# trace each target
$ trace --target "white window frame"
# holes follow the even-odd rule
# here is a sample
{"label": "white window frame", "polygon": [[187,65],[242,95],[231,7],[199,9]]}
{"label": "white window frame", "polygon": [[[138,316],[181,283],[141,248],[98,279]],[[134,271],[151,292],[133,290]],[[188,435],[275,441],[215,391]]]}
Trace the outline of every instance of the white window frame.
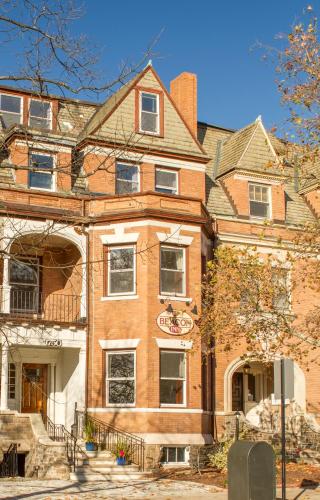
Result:
{"label": "white window frame", "polygon": [[[171,169],[167,169],[162,167],[156,167],[155,176],[155,191],[164,194],[169,194],[178,195],[179,193],[179,171]],[[156,176],[157,171],[169,172],[175,174],[176,178],[176,191],[171,193],[163,193],[162,191],[158,191],[157,189]],[[160,188],[167,189],[165,186],[159,186]]]}
{"label": "white window frame", "polygon": [[[141,90],[139,93],[139,132],[144,134],[155,135],[159,135],[160,133],[160,101],[159,94],[154,92]],[[142,128],[142,112],[152,114],[152,115],[157,114],[157,118],[156,125],[157,123],[156,131],[152,131],[144,130]],[[156,97],[157,107],[157,113],[154,113],[142,110],[142,94],[146,94],[148,95],[155,96]]]}
{"label": "white window frame", "polygon": [[[140,166],[139,164],[124,162],[126,161],[116,161],[115,178],[115,190],[116,194],[122,196],[128,194],[130,195],[131,194],[133,195],[140,192]],[[137,168],[138,176],[138,184],[137,191],[127,192],[129,193],[119,193],[116,191],[117,181],[117,165],[124,165],[130,167],[135,167]]]}
{"label": "white window frame", "polygon": [[[161,380],[182,380],[183,384],[183,392],[182,390],[183,398],[183,402],[174,404],[174,403],[160,403],[160,407],[184,408],[187,406],[187,358],[186,351],[184,350],[161,349],[159,352],[160,366],[160,371],[159,369],[160,374],[159,395],[159,401],[161,397],[161,391],[160,387],[161,383]],[[185,375],[184,379],[180,379],[169,377],[161,377],[161,353],[172,353],[183,354],[184,356],[185,371]]]}
{"label": "white window frame", "polygon": [[[177,449],[179,448],[183,448],[184,450],[184,459],[186,460],[180,462],[176,461],[172,462],[166,461],[162,461],[161,464],[166,465],[170,465],[174,466],[185,465],[189,463],[189,447],[187,446],[163,445],[165,446],[162,446],[162,452],[166,449],[171,448],[175,448],[176,450],[176,458],[177,456]],[[168,451],[166,451],[166,458],[168,458]]]}
{"label": "white window frame", "polygon": [[[45,102],[49,104],[50,113],[49,122],[49,128],[46,128],[42,129],[41,127],[41,130],[52,130],[52,102],[45,100],[34,98],[30,98],[29,100],[28,119],[28,125],[31,126],[30,123],[30,118],[36,118],[40,120],[46,121],[47,119],[40,117],[31,116],[30,111],[31,105],[31,101],[36,101]],[[34,128],[38,128],[40,127],[36,127]]]}
{"label": "white window frame", "polygon": [[[169,245],[161,244],[160,249],[160,295],[162,296],[175,297],[185,297],[186,295],[186,248],[172,245]],[[168,248],[173,249],[182,250],[183,254],[183,289],[182,293],[172,293],[163,291],[162,286],[162,277],[161,273],[162,269],[162,258],[161,256],[162,248]],[[173,270],[167,269],[170,271],[174,272]]]}
{"label": "white window frame", "polygon": [[[22,96],[17,95],[4,92],[0,92],[0,115],[2,115],[2,113],[8,113],[14,115],[20,116],[20,118],[19,122],[16,123],[21,124],[23,123],[23,100]],[[3,95],[11,97],[15,97],[20,99],[20,112],[18,115],[18,113],[3,111],[1,108],[1,96]]]}
{"label": "white window frame", "polygon": [[[17,396],[17,367],[15,363],[9,361],[8,366],[8,399],[13,401],[16,400]],[[10,397],[11,393],[11,389],[15,393],[13,398]],[[14,376],[12,378],[11,375],[11,371],[12,367],[14,372]]]}
{"label": "white window frame", "polygon": [[[107,296],[113,297],[120,296],[129,296],[136,295],[136,245],[117,245],[115,246],[108,246],[107,257]],[[133,249],[133,290],[129,292],[111,292],[111,272],[114,273],[118,271],[111,271],[110,266],[111,262],[110,255],[110,251],[114,250],[118,250],[121,249]]]}
{"label": "white window frame", "polygon": [[[272,218],[272,200],[271,187],[270,185],[256,182],[248,182],[248,192],[249,208],[249,212],[250,218],[254,219],[263,220],[271,220]],[[251,200],[250,197],[250,186],[256,186],[264,188],[267,188],[268,198],[268,203],[269,213],[267,217],[263,217],[251,214],[250,205],[250,201],[257,202],[256,200]],[[258,203],[263,203],[267,204],[264,202],[258,201]]]}
{"label": "white window frame", "polygon": [[[40,151],[35,151],[31,150],[29,154],[29,168],[31,168],[32,167],[31,162],[32,155],[38,155],[52,157],[53,159],[53,171],[51,172],[52,180],[51,188],[50,189],[31,186],[30,183],[30,175],[31,171],[29,171],[28,180],[28,188],[31,189],[49,192],[55,192],[56,190],[56,155],[54,154],[49,153]],[[39,172],[48,175],[50,174],[44,170],[39,169]]]}
{"label": "white window frame", "polygon": [[[38,297],[37,304],[37,308],[38,310],[39,303],[40,281],[40,258],[31,256],[29,257],[17,256],[17,261],[23,262],[27,262],[27,263],[32,261],[36,264],[37,270],[37,282],[36,284],[32,284],[29,286],[34,286],[35,290],[37,290]],[[27,284],[19,282],[11,281],[10,276],[10,268],[9,271],[9,285],[11,290],[13,286],[17,285],[22,287]],[[26,310],[24,309],[14,309],[15,312],[24,311]],[[36,310],[30,309],[29,313],[35,313],[38,311]],[[10,308],[12,307],[11,300],[10,301]],[[10,267],[10,263],[9,261],[9,265]],[[12,261],[14,261],[13,258]]]}
{"label": "white window frame", "polygon": [[[106,352],[106,407],[135,407],[136,403],[136,350],[110,350]],[[108,373],[109,359],[109,355],[118,355],[121,354],[134,354],[134,376],[129,378],[109,378]],[[134,380],[134,403],[109,403],[109,381],[120,381],[123,380]]]}

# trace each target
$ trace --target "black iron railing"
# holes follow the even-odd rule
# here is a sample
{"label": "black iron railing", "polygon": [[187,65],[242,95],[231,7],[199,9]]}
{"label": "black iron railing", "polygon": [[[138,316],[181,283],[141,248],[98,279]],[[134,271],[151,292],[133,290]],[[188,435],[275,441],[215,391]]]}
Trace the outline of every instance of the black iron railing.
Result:
{"label": "black iron railing", "polygon": [[24,317],[31,319],[62,323],[84,323],[86,319],[81,316],[81,297],[76,295],[70,295],[51,293],[53,294],[46,294],[36,289],[32,291],[12,288],[10,292],[10,315],[12,318],[17,317]]}
{"label": "black iron railing", "polygon": [[0,464],[0,477],[14,477],[18,476],[18,460],[17,445],[16,443],[12,443],[4,454],[2,462]]}
{"label": "black iron railing", "polygon": [[[126,432],[99,420],[91,415],[85,414],[85,426],[89,422],[93,431],[94,440],[97,444],[99,449],[114,452],[115,448],[121,444],[125,446],[128,451],[130,462],[139,466],[140,471],[144,469],[144,440],[136,435]],[[78,412],[78,419],[80,412]]]}
{"label": "black iron railing", "polygon": [[73,435],[66,429],[64,425],[60,424],[54,424],[48,417],[44,417],[44,422],[48,435],[53,441],[64,443],[65,445],[68,462],[74,471],[78,463],[79,459],[86,457],[77,442],[77,437]]}

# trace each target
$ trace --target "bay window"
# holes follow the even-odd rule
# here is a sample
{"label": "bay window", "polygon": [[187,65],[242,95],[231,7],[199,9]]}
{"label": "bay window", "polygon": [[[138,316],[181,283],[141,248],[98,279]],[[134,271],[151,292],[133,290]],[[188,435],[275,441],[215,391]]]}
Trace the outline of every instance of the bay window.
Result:
{"label": "bay window", "polygon": [[22,97],[16,96],[9,94],[0,94],[0,119],[3,127],[8,128],[15,124],[21,124],[22,120]]}
{"label": "bay window", "polygon": [[29,124],[31,127],[47,129],[51,129],[52,124],[51,123],[52,119],[51,102],[45,101],[38,99],[30,99],[29,114]]}
{"label": "bay window", "polygon": [[29,188],[48,190],[50,191],[54,189],[54,176],[53,172],[54,168],[54,157],[51,155],[43,153],[33,152],[30,156]]}
{"label": "bay window", "polygon": [[160,268],[160,293],[164,295],[171,295],[184,296],[186,292],[185,277],[185,249],[171,246],[161,245]]}
{"label": "bay window", "polygon": [[138,192],[139,190],[139,168],[137,165],[133,165],[121,163],[116,163],[116,194],[122,194]]}
{"label": "bay window", "polygon": [[118,405],[120,406],[135,405],[135,351],[114,351],[112,352],[107,352],[106,357],[107,355],[106,363],[107,367],[106,374],[106,401],[107,405]]}
{"label": "bay window", "polygon": [[186,356],[185,352],[177,351],[160,351],[160,404],[165,405],[184,405],[186,402],[186,394],[185,396],[186,388]]}
{"label": "bay window", "polygon": [[155,190],[158,192],[172,194],[178,194],[178,173],[177,171],[161,168],[156,168],[155,177]]}
{"label": "bay window", "polygon": [[120,247],[110,247],[107,253],[108,267],[108,295],[126,295],[135,294],[136,288],[135,278],[136,270],[135,246],[122,246]]}

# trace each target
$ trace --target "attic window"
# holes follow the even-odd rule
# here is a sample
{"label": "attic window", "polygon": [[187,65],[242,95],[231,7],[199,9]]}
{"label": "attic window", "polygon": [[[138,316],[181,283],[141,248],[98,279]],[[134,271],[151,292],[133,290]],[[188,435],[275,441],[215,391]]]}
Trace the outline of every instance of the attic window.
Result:
{"label": "attic window", "polygon": [[20,97],[9,94],[0,94],[0,120],[3,128],[8,128],[15,124],[20,124],[22,121],[22,98]]}
{"label": "attic window", "polygon": [[47,129],[51,129],[51,106],[50,102],[40,100],[36,99],[30,99],[29,118],[29,124],[31,127]]}
{"label": "attic window", "polygon": [[139,128],[141,132],[152,134],[159,134],[160,127],[159,124],[159,95],[155,93],[141,92],[140,95],[140,124]]}
{"label": "attic window", "polygon": [[270,186],[249,183],[249,196],[250,212],[250,216],[255,218],[268,219],[271,217],[271,199]]}

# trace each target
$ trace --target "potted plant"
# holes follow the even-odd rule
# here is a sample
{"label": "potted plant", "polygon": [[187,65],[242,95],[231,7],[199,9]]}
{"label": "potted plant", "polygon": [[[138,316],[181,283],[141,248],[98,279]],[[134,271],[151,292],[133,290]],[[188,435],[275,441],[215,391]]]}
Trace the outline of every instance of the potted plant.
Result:
{"label": "potted plant", "polygon": [[84,427],[85,445],[86,451],[95,451],[96,449],[96,443],[94,437],[95,432],[95,428],[93,422],[89,419],[87,419],[87,420]]}
{"label": "potted plant", "polygon": [[117,464],[120,465],[125,465],[129,462],[131,453],[129,445],[124,441],[118,441],[114,448],[113,452],[116,457]]}

